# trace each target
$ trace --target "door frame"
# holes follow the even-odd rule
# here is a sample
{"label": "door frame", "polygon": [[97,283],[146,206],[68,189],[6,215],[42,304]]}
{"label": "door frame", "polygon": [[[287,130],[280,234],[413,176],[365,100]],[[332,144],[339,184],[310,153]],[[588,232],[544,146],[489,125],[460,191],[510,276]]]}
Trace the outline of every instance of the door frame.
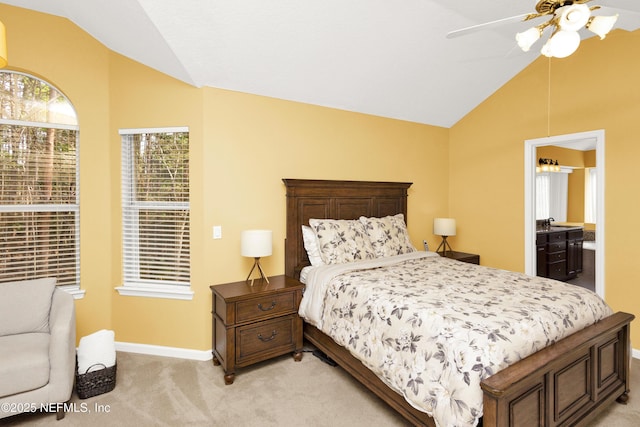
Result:
{"label": "door frame", "polygon": [[524,166],[525,176],[525,213],[524,217],[525,255],[525,274],[535,276],[537,260],[536,252],[535,197],[536,149],[543,146],[558,145],[570,147],[571,143],[587,140],[595,139],[596,153],[596,228],[597,232],[595,262],[595,290],[600,297],[604,298],[605,290],[605,169],[605,131],[601,129],[592,131],[525,140]]}

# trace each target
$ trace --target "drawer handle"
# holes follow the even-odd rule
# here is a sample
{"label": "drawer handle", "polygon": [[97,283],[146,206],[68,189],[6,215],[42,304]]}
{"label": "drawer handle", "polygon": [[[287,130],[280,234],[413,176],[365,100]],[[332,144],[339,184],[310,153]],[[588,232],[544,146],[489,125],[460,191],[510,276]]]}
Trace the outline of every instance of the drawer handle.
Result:
{"label": "drawer handle", "polygon": [[277,331],[275,330],[273,330],[271,336],[268,338],[264,338],[260,332],[258,335],[258,339],[259,339],[264,342],[267,342],[272,340],[276,337],[277,333]]}
{"label": "drawer handle", "polygon": [[272,301],[272,302],[270,307],[264,308],[261,303],[258,303],[258,308],[262,311],[268,311],[274,309],[276,305],[276,300]]}

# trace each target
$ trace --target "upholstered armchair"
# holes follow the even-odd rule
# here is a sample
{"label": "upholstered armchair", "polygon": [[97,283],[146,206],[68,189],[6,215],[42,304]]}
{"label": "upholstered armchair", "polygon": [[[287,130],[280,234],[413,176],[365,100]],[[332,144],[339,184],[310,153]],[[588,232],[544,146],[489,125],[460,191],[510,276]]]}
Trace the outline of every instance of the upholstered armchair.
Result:
{"label": "upholstered armchair", "polygon": [[41,411],[41,410],[56,411],[58,420],[64,416],[64,403],[70,400],[73,387],[75,370],[75,307],[73,297],[63,290],[56,288],[56,278],[47,278],[31,280],[0,283],[0,419],[22,412]]}

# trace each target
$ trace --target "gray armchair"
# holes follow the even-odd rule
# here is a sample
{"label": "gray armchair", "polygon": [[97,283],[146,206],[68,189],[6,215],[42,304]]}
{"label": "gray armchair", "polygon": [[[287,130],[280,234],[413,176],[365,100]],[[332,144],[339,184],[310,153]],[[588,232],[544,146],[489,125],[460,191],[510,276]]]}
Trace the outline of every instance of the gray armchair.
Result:
{"label": "gray armchair", "polygon": [[13,282],[0,283],[0,419],[22,412],[38,411],[45,409],[56,411],[58,420],[64,417],[64,403],[70,400],[73,387],[75,370],[75,307],[73,297],[63,290],[56,288],[56,278],[48,278]]}

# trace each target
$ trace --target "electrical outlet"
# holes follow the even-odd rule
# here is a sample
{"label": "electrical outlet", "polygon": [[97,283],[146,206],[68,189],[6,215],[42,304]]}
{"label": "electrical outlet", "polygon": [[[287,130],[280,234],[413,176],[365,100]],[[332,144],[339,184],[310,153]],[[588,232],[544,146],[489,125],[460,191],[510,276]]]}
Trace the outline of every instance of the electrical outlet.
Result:
{"label": "electrical outlet", "polygon": [[426,240],[423,240],[423,244],[424,248],[425,251],[429,251],[428,244]]}
{"label": "electrical outlet", "polygon": [[222,237],[222,227],[220,226],[213,226],[213,239],[221,239]]}

